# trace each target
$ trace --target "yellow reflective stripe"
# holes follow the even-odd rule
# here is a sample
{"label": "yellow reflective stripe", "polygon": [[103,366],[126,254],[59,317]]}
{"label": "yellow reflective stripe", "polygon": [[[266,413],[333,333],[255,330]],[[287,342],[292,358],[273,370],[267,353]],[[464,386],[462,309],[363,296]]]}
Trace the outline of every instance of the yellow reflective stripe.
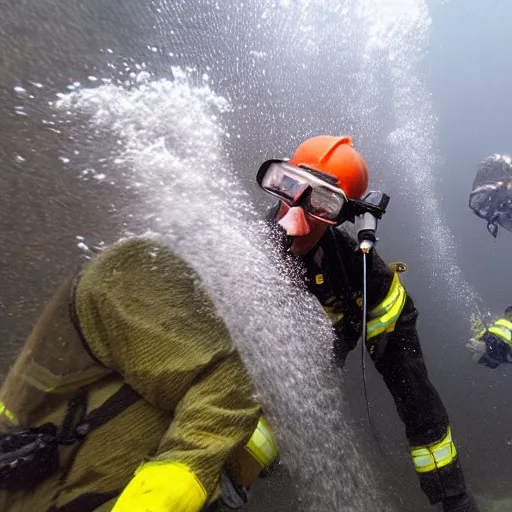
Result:
{"label": "yellow reflective stripe", "polygon": [[335,311],[335,307],[333,306],[323,306],[324,311],[326,312],[333,325],[335,325],[342,321],[344,317],[344,313],[340,312],[341,313],[336,313]]}
{"label": "yellow reflective stripe", "polygon": [[4,403],[0,401],[0,415],[4,415],[15,425],[19,425],[19,422],[17,418],[14,413],[7,409]]}
{"label": "yellow reflective stripe", "polygon": [[370,313],[370,317],[374,318],[382,315],[389,311],[389,310],[396,301],[399,295],[399,291],[400,283],[397,272],[394,272],[393,279],[387,295],[381,303],[374,307]]}
{"label": "yellow reflective stripe", "polygon": [[429,472],[448,465],[452,463],[457,454],[455,446],[452,440],[451,431],[449,427],[444,438],[440,441],[431,445],[410,448],[411,458],[416,471],[420,473]]}
{"label": "yellow reflective stripe", "polygon": [[508,343],[510,343],[512,338],[510,331],[508,331],[499,327],[493,326],[488,331],[498,336]]}
{"label": "yellow reflective stripe", "polygon": [[400,314],[404,306],[406,298],[406,292],[399,279],[397,273],[395,273],[393,279],[390,289],[384,300],[371,311],[369,315],[372,319],[367,324],[367,340],[384,332],[391,332],[394,328]]}
{"label": "yellow reflective stripe", "polygon": [[489,328],[489,332],[490,332],[498,336],[508,343],[512,345],[512,323],[505,319],[499,319]]}
{"label": "yellow reflective stripe", "polygon": [[501,318],[495,322],[495,325],[499,325],[504,327],[510,331],[512,331],[512,322],[511,322],[504,318]]}
{"label": "yellow reflective stripe", "polygon": [[278,456],[278,452],[274,438],[269,425],[265,418],[262,416],[259,420],[257,427],[246,446],[246,448],[253,457],[263,466],[270,466]]}

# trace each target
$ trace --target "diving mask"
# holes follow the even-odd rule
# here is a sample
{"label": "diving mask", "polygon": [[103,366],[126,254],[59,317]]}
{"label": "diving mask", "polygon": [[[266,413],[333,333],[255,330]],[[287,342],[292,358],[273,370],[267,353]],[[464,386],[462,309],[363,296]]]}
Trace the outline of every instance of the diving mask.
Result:
{"label": "diving mask", "polygon": [[337,186],[337,178],[328,174],[310,167],[292,165],[281,160],[270,160],[263,163],[258,172],[257,181],[260,187],[270,194],[278,198],[290,207],[300,206],[313,218],[331,225],[338,225],[348,220],[353,222],[356,216],[369,213],[380,219],[385,212],[385,206],[387,202],[377,205],[364,201],[349,199],[343,190]]}
{"label": "diving mask", "polygon": [[512,232],[512,187],[510,183],[497,182],[492,184],[488,183],[476,188],[470,193],[469,206],[477,216],[481,217],[487,221],[487,229],[493,237],[497,236],[499,225]]}

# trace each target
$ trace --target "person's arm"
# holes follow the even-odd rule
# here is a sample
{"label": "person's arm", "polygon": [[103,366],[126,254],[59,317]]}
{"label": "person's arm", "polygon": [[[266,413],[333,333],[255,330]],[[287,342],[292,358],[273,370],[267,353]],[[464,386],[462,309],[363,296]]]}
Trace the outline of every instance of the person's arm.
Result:
{"label": "person's arm", "polygon": [[260,412],[259,407],[250,399],[252,388],[236,354],[222,360],[212,368],[188,391],[175,409],[175,415],[168,431],[162,440],[156,456],[141,466],[133,479],[121,495],[113,512],[130,512],[134,510],[150,510],[154,512],[166,512],[170,510],[181,512],[198,512],[210,498],[217,485],[223,467],[235,448],[245,444],[256,426]]}
{"label": "person's arm", "polygon": [[512,363],[512,349],[511,345],[489,330],[487,330],[482,337],[482,340],[485,344],[485,352],[478,361],[478,363],[493,369],[497,368],[501,363]]}
{"label": "person's arm", "polygon": [[148,402],[155,407],[174,414],[174,419],[162,441],[155,458],[142,466],[121,496],[114,510],[119,512],[137,509],[134,502],[156,512],[171,510],[191,512],[199,511],[216,486],[223,466],[234,449],[248,441],[257,424],[261,411],[254,399],[251,381],[235,350],[224,322],[217,316],[213,305],[197,282],[198,278],[177,256],[158,244],[141,240],[129,240],[113,247],[91,263],[78,284],[76,295],[77,314],[83,334],[93,355],[105,365],[119,372],[130,385]]}

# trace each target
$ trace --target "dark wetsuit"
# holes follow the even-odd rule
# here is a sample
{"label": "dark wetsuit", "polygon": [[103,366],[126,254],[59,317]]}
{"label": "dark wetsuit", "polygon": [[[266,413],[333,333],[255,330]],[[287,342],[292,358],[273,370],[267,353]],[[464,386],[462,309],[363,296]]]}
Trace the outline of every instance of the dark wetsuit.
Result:
{"label": "dark wetsuit", "polygon": [[[432,504],[466,493],[464,479],[451,437],[447,412],[439,396],[428,377],[416,329],[417,311],[412,300],[406,293],[394,271],[374,251],[370,258],[367,276],[367,304],[369,313],[390,301],[390,289],[394,286],[402,291],[400,308],[395,310],[396,317],[386,331],[368,336],[367,348],[377,369],[382,376],[394,399],[398,413],[405,426],[414,466],[420,479],[420,485]],[[337,337],[334,350],[337,361],[342,365],[348,352],[355,347],[361,334],[362,301],[362,256],[354,239],[346,233],[335,228],[329,228],[316,248],[302,258],[306,269],[306,280],[308,288],[318,299],[332,320]],[[269,219],[275,219],[276,209],[270,212]]]}

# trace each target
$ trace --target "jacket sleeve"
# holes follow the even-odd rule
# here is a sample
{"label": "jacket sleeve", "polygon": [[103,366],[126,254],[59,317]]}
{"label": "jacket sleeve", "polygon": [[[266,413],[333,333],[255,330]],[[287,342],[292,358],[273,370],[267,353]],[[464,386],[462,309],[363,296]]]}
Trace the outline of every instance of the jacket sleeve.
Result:
{"label": "jacket sleeve", "polygon": [[[368,258],[367,267],[367,305],[366,336],[368,349],[373,356],[378,349],[382,350],[390,334],[396,331],[411,328],[408,324],[412,322],[414,329],[417,315],[413,302],[407,299],[407,293],[400,281],[399,274],[381,258],[377,251],[373,250]],[[347,233],[338,231],[337,236],[338,252],[341,248],[351,291],[350,305],[345,319],[345,323],[353,326],[352,330],[361,334],[362,316],[363,262],[361,253],[357,248],[357,242]]]}
{"label": "jacket sleeve", "polygon": [[260,408],[254,400],[252,383],[232,342],[226,327],[199,283],[198,277],[183,261],[164,246],[148,240],[133,239],[113,245],[86,268],[77,286],[75,302],[79,324],[90,351],[102,364],[117,371],[148,403],[175,416],[162,441],[154,460],[180,463],[190,469],[209,494],[214,490],[223,466],[234,449],[248,441],[258,422]]}

